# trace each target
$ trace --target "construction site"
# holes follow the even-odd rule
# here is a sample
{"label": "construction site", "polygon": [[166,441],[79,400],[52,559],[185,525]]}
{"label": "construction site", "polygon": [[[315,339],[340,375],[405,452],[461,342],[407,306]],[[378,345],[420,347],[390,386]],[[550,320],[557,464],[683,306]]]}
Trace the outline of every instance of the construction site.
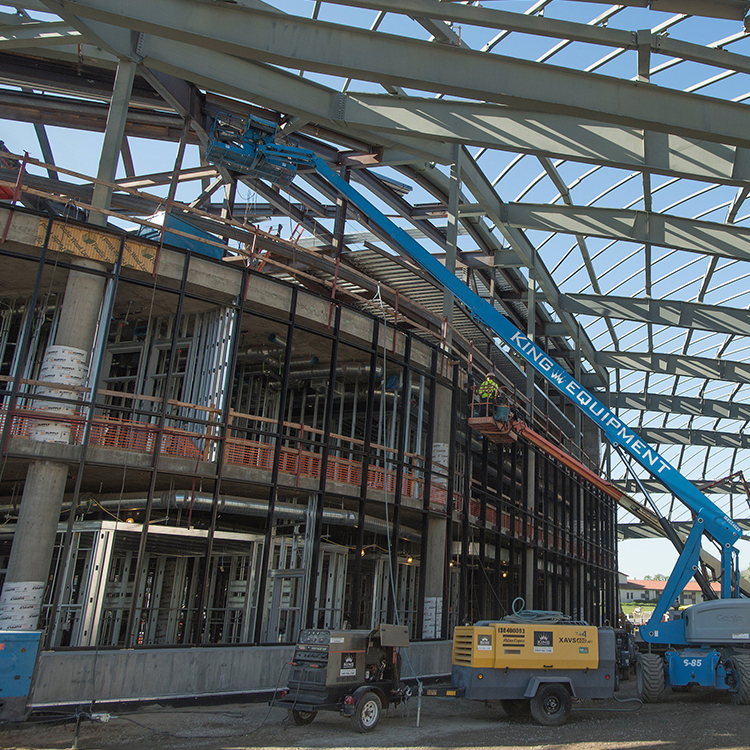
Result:
{"label": "construction site", "polygon": [[[325,743],[344,715],[358,733],[374,730],[389,707],[402,723],[388,743],[412,744],[405,726],[420,720],[481,723],[483,704],[501,706],[524,747],[524,719],[546,726],[583,725],[590,700],[669,713],[694,686],[737,713],[750,701],[750,586],[745,580],[750,491],[742,471],[748,451],[747,361],[750,159],[746,98],[750,97],[750,2],[732,0],[439,2],[435,0],[22,0],[0,4],[0,667],[0,747],[66,747],[83,723],[102,723],[87,745],[102,748],[116,714],[148,706],[242,703],[241,725],[258,721],[268,744]],[[619,562],[618,545],[653,538],[674,545],[668,565],[655,555],[652,573],[670,572],[656,592]],[[653,594],[653,611],[634,622],[621,605]],[[286,715],[296,738],[276,738],[273,722]],[[26,728],[41,720],[56,724],[24,745]],[[181,736],[168,722],[147,736]],[[590,748],[611,746],[591,735]]]}

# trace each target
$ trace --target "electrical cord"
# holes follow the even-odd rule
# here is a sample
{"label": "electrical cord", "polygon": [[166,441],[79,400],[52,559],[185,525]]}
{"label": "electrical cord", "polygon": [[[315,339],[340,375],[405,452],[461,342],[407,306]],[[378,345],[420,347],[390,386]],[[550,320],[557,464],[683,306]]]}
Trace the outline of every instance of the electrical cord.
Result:
{"label": "electrical cord", "polygon": [[[186,734],[157,729],[141,722],[125,714],[112,714],[110,719],[120,719],[146,730],[155,735],[185,740],[208,739],[221,739],[252,735],[260,730],[267,722],[273,708],[273,701],[278,692],[285,668],[291,663],[287,662],[281,668],[269,707],[260,723],[250,731],[242,731],[223,734]],[[77,720],[73,749],[77,748],[77,740],[81,720],[86,719],[97,722],[101,720],[94,714],[87,712],[79,712],[64,717],[66,721]],[[202,711],[198,713],[229,716],[233,718],[238,718],[238,712],[218,712]],[[148,714],[178,713],[174,711],[160,711],[142,712]]]}
{"label": "electrical cord", "polygon": [[576,711],[607,712],[634,712],[639,710],[643,707],[644,703],[640,698],[629,698],[623,699],[619,698],[615,695],[613,695],[614,700],[619,703],[632,703],[634,702],[638,704],[635,708],[611,708],[589,707],[583,707],[572,709]]}
{"label": "electrical cord", "polygon": [[573,623],[571,617],[559,611],[543,610],[525,610],[525,600],[521,597],[517,597],[513,601],[511,607],[513,613],[502,618],[501,622],[522,623]]}

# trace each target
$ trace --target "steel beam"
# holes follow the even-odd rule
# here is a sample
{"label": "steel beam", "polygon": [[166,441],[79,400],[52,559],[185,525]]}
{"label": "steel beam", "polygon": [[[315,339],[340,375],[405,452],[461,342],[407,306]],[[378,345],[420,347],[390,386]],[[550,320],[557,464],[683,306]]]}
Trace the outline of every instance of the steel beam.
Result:
{"label": "steel beam", "polygon": [[[646,169],[657,173],[738,185],[750,180],[750,160],[742,146],[693,140],[673,135],[560,114],[517,111],[495,105],[376,94],[343,94],[276,69],[207,50],[191,50],[189,46],[164,40],[164,44],[154,49],[146,61],[151,68],[169,70],[177,76],[186,77],[206,87],[251,100],[340,128],[355,128],[382,133],[403,133],[440,141],[449,141],[630,169]],[[389,161],[404,159],[396,155],[387,155]],[[238,81],[244,81],[245,90],[238,88]]]}
{"label": "steel beam", "polygon": [[77,43],[80,39],[80,32],[72,28],[66,22],[43,22],[24,24],[17,26],[0,28],[0,51],[6,51],[18,49],[30,49],[42,47],[53,47],[62,44]]}
{"label": "steel beam", "polygon": [[[86,131],[104,132],[109,105],[97,102],[39,94],[0,90],[0,117],[10,120],[31,123],[35,125],[52,124],[56,126]],[[139,108],[130,108],[125,131],[126,136],[132,136],[154,140],[179,141],[182,120],[179,116],[163,112],[154,112]],[[189,142],[196,144],[200,141],[192,134]]]}
{"label": "steel beam", "polygon": [[[382,133],[410,134],[417,149],[418,139],[413,136],[440,141],[450,141],[631,169],[645,169],[664,174],[739,185],[750,179],[750,158],[741,146],[693,140],[671,134],[647,132],[631,127],[553,113],[514,111],[492,104],[472,103],[372,94],[343,94],[268,66],[258,64],[210,50],[200,50],[178,42],[162,40],[143,61],[152,68],[163,70],[234,97],[244,98],[340,129],[353,128]],[[433,158],[449,163],[449,149]],[[403,156],[388,154],[388,161],[403,161]],[[423,160],[429,160],[422,146],[419,150]],[[738,143],[749,143],[744,133]],[[359,133],[360,137],[371,141],[372,136]]]}
{"label": "steel beam", "polygon": [[616,392],[609,394],[611,408],[628,409],[659,412],[667,414],[685,414],[693,416],[701,416],[719,419],[750,420],[750,404],[738,402],[676,396],[665,394],[629,393],[620,393]]}
{"label": "steel beam", "polygon": [[[734,184],[750,179],[750,160],[743,146],[692,139],[668,133],[658,133],[616,123],[604,122],[585,117],[522,110],[485,103],[461,102],[419,97],[394,97],[378,94],[341,94],[338,107],[331,112],[332,118],[351,127],[378,132],[400,133],[443,141],[451,141],[522,153],[528,153],[634,170],[646,170],[664,174]],[[748,144],[747,137],[736,143]]]}
{"label": "steel beam", "polygon": [[109,0],[65,0],[60,4],[66,13],[94,24],[98,32],[103,24],[144,33],[141,54],[145,59],[169,39],[251,60],[327,74],[517,106],[524,106],[537,111],[553,111],[718,141],[736,138],[748,144],[745,105],[580,71],[397,36],[263,10],[222,3],[201,3],[184,0],[135,0],[114,4]]}
{"label": "steel beam", "polygon": [[[662,536],[658,531],[644,524],[638,523],[618,523],[617,528],[619,540],[648,539],[661,538]],[[671,524],[680,535],[685,536],[689,533],[693,525],[693,521],[672,521]],[[733,518],[747,534],[750,529],[750,522],[747,518],[743,519]],[[747,516],[747,510],[743,511]]]}
{"label": "steel beam", "polygon": [[[608,36],[578,31],[575,27],[583,25],[554,19],[540,18],[544,22],[535,27],[529,23],[525,24],[517,19],[518,14],[491,9],[480,6],[441,2],[434,0],[326,0],[330,3],[355,7],[368,8],[380,11],[407,14],[411,16],[422,16],[489,28],[505,29],[562,38],[605,44],[601,39],[611,39],[611,46],[623,46],[614,33]],[[653,0],[630,0],[618,4],[631,6],[648,7],[657,10],[737,20],[742,20],[750,8],[750,3],[740,0]],[[536,21],[537,16],[526,16]],[[601,31],[616,31],[605,28]]]}
{"label": "steel beam", "polygon": [[[741,260],[750,260],[750,229],[733,225],[728,225],[650,212],[589,207],[540,204],[504,203],[500,219],[509,226],[546,232],[559,232],[574,235],[593,236],[659,246]],[[463,206],[462,214],[466,216],[487,214],[484,206]]]}
{"label": "steel beam", "polygon": [[[705,485],[709,484],[708,480],[696,479],[689,480],[699,489],[706,494],[731,494],[746,495],[744,487],[741,482],[724,482],[717,486],[708,488]],[[626,493],[633,495],[640,493],[640,488],[634,480],[619,480],[613,482],[619,489]],[[641,479],[641,483],[650,494],[664,494],[668,492],[661,483],[655,480]]]}
{"label": "steel beam", "polygon": [[750,448],[750,435],[739,433],[718,432],[710,430],[676,429],[670,428],[650,428],[644,427],[639,429],[639,434],[642,439],[650,443],[660,445],[688,445],[706,447],[717,447],[739,449],[745,449]]}
{"label": "steel beam", "polygon": [[694,329],[744,336],[750,334],[750,311],[745,309],[729,308],[724,306],[648,298],[636,298],[594,294],[566,294],[560,298],[561,308],[574,314],[612,317],[617,319]]}
{"label": "steel beam", "polygon": [[[121,61],[117,70],[97,175],[98,179],[105,182],[112,182],[115,177],[125,130],[130,96],[135,75],[136,64],[131,61]],[[112,189],[98,181],[94,186],[92,197],[92,206],[108,210],[110,206],[112,194]],[[94,212],[88,220],[92,223],[105,226],[107,222],[106,215]]]}
{"label": "steel beam", "polygon": [[703,380],[710,379],[741,383],[750,383],[750,364],[725,360],[671,354],[603,351],[595,354],[596,363],[605,367],[699,378]]}
{"label": "steel beam", "polygon": [[[561,309],[559,305],[560,293],[550,273],[536,252],[534,247],[523,232],[507,223],[503,217],[506,204],[502,201],[487,177],[482,171],[472,157],[466,151],[462,164],[462,173],[464,184],[485,209],[486,215],[497,227],[526,267],[536,269],[536,282],[549,303],[553,307],[568,330],[571,336],[575,338],[579,329],[574,316]],[[593,345],[585,331],[580,331],[580,344],[583,355],[593,366],[601,384],[606,387],[608,383],[607,373],[596,360],[596,353]]]}

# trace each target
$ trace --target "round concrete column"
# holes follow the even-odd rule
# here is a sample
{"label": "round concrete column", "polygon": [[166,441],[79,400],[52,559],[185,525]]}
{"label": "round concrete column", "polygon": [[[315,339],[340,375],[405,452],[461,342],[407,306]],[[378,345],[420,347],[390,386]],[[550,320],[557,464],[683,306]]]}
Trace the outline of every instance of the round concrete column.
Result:
{"label": "round concrete column", "polygon": [[[440,638],[441,632],[443,607],[450,606],[443,601],[446,534],[446,520],[440,517],[429,517],[427,525],[428,540],[426,560],[422,561],[420,572],[425,578],[425,594],[422,638]],[[452,396],[451,389],[437,384],[433,434],[433,457],[449,455]],[[446,512],[451,512],[452,502],[446,497]],[[433,478],[433,485],[439,485],[442,478]],[[443,486],[447,492],[447,480]]]}
{"label": "round concrete column", "polygon": [[[4,585],[0,601],[0,630],[32,630],[37,628],[45,586],[49,575],[56,535],[68,474],[68,464],[44,460],[32,463],[28,469]],[[70,270],[54,348],[50,347],[45,354],[45,364],[56,353],[67,350],[78,353],[91,352],[99,320],[105,281],[104,277],[89,273],[83,269],[92,268],[105,269],[101,264],[81,259],[76,264],[82,270]],[[44,430],[36,430],[32,438],[41,443],[67,442],[70,431],[68,422],[63,421],[57,426],[52,418],[49,425],[50,437],[45,437]],[[40,400],[35,406],[41,409],[61,409],[58,405]],[[90,354],[82,368],[84,373],[91,360]],[[52,392],[63,397],[71,392]],[[55,429],[64,436],[55,435]],[[50,388],[38,389],[49,392]],[[46,427],[44,423],[35,427]]]}
{"label": "round concrete column", "polygon": [[[0,600],[0,629],[32,630],[37,628],[45,584],[48,578],[68,473],[68,464],[42,460],[30,464],[27,474],[5,582]],[[54,346],[46,350],[43,368],[54,355],[69,361],[74,380],[84,382],[87,367],[91,364],[91,353],[100,316],[106,279],[89,271],[106,269],[105,265],[83,258],[77,258],[69,274]],[[124,60],[118,66],[107,122],[98,173],[99,180],[109,184],[114,180],[124,133],[136,65],[134,61]],[[57,426],[51,416],[48,430],[40,430],[32,437],[38,442],[68,442],[66,422],[61,416],[71,411],[57,406],[56,413],[62,421]],[[92,204],[95,208],[108,209],[111,201],[111,189],[99,182],[95,185]],[[46,386],[40,389],[39,409],[45,409],[43,395],[54,395],[66,399],[71,392]],[[102,226],[106,224],[106,213],[93,211],[90,217],[91,224]],[[60,383],[61,379],[48,378],[49,382]]]}

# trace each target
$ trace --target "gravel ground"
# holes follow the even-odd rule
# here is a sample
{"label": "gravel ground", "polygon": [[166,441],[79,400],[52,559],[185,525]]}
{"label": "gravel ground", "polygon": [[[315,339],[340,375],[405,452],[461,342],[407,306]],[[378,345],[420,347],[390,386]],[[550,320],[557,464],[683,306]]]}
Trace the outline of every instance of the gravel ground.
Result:
{"label": "gravel ground", "polygon": [[[77,746],[80,750],[123,750],[127,748],[166,750],[236,750],[242,748],[455,748],[470,750],[484,748],[538,750],[711,750],[750,750],[750,706],[734,706],[728,696],[712,691],[696,691],[686,694],[666,694],[664,701],[632,711],[638,704],[612,701],[576,703],[568,724],[557,728],[540,727],[529,720],[508,718],[501,709],[460,700],[424,698],[420,728],[415,727],[416,698],[405,709],[393,707],[374,732],[365,735],[353,733],[348,720],[333,713],[321,713],[310,726],[298,727],[286,723],[285,712],[256,703],[190,707],[150,706],[135,710],[115,712],[107,724],[83,722],[78,729]],[[76,747],[76,724],[26,724],[20,728],[0,730],[0,748],[58,750]],[[626,682],[618,695],[621,700],[634,696],[633,680]]]}

